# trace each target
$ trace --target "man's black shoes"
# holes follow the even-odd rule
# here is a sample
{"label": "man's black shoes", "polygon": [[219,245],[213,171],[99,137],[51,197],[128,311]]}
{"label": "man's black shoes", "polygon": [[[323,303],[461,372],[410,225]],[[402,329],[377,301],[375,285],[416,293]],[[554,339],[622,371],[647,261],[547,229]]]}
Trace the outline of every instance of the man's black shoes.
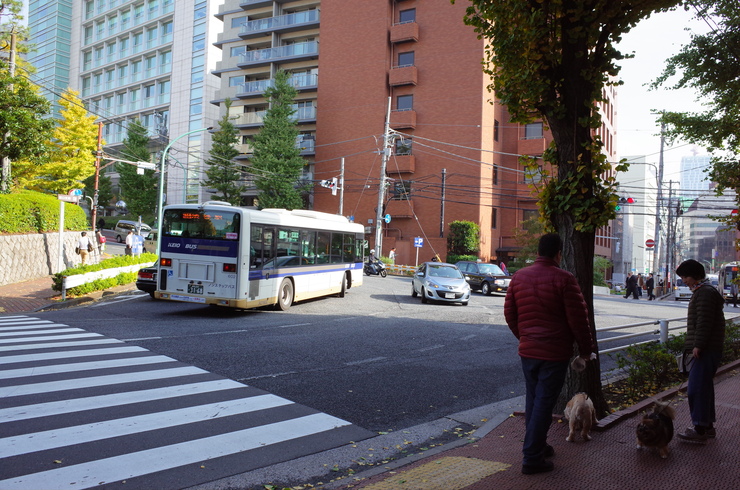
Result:
{"label": "man's black shoes", "polygon": [[547,472],[554,470],[554,464],[550,461],[542,461],[541,463],[528,465],[523,463],[522,468],[522,474],[529,475]]}

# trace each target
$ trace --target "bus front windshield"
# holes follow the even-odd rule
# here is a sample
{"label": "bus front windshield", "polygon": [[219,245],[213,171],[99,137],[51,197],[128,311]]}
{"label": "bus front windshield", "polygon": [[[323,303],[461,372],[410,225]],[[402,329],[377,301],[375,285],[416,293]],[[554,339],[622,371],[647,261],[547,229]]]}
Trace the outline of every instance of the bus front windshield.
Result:
{"label": "bus front windshield", "polygon": [[200,210],[184,210],[172,209],[165,210],[162,226],[163,237],[193,238],[215,240],[238,240],[240,231],[240,215],[235,212]]}

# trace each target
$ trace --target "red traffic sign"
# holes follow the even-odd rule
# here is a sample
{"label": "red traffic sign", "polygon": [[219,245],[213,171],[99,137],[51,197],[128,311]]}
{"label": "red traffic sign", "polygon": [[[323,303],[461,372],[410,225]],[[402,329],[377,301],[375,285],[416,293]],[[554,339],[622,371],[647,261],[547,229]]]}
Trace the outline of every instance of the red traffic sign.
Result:
{"label": "red traffic sign", "polygon": [[648,248],[653,248],[655,244],[655,241],[652,239],[648,239],[647,241],[646,239],[645,246]]}

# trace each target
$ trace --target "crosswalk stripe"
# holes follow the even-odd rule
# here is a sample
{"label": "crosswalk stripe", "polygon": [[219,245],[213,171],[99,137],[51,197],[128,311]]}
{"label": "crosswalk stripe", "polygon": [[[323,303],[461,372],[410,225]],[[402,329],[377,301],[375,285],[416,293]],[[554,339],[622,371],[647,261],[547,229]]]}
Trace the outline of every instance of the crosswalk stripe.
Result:
{"label": "crosswalk stripe", "polygon": [[0,325],[9,324],[37,323],[39,324],[44,323],[53,323],[52,321],[46,320],[42,320],[38,318],[33,317],[21,316],[11,316],[9,317],[4,317],[0,318]]}
{"label": "crosswalk stripe", "polygon": [[80,338],[86,338],[103,337],[100,334],[84,332],[85,333],[73,334],[53,335],[38,337],[29,337],[25,339],[16,338],[12,339],[0,339],[0,344],[16,343],[24,341],[35,341],[58,340],[62,340]]}
{"label": "crosswalk stripe", "polygon": [[11,364],[27,362],[61,359],[69,359],[79,357],[99,356],[117,354],[123,354],[139,352],[146,352],[146,349],[136,346],[126,346],[122,347],[104,348],[93,350],[86,349],[84,350],[51,352],[28,354],[12,356],[0,357],[0,364]]}
{"label": "crosswalk stripe", "polygon": [[243,384],[227,379],[218,379],[218,380],[180,385],[169,386],[161,388],[116,393],[105,395],[50,402],[0,409],[0,423],[4,422],[24,420],[42,417],[59,415],[87,410],[106,408],[123,405],[181,397],[245,387]]}
{"label": "crosswalk stripe", "polygon": [[136,357],[119,359],[63,364],[59,364],[47,366],[39,366],[3,371],[2,378],[9,379],[25,377],[42,376],[51,374],[64,373],[122,367],[162,363],[177,362],[173,359],[166,356],[149,356],[145,357]]}
{"label": "crosswalk stripe", "polygon": [[24,323],[25,322],[12,323],[17,326],[11,326],[13,327],[5,326],[1,326],[4,324],[0,324],[0,332],[21,331],[33,331],[34,329],[56,327],[68,327],[64,324],[55,323],[47,321],[42,322],[30,322]]}
{"label": "crosswalk stripe", "polygon": [[59,342],[36,344],[30,344],[7,346],[0,346],[0,352],[25,350],[46,349],[60,348],[80,346],[107,344],[126,344],[120,340],[109,338],[100,338],[98,339],[92,339],[84,341]]}
{"label": "crosswalk stripe", "polygon": [[100,386],[104,386],[156,379],[171,378],[206,373],[201,369],[189,366],[184,367],[159,370],[83,378],[78,378],[66,380],[0,387],[0,398],[65,391]]}
{"label": "crosswalk stripe", "polygon": [[0,480],[0,487],[4,490],[25,490],[33,488],[43,488],[47,490],[62,490],[91,488],[106,483],[128,479],[172,468],[200,462],[219,457],[246,451],[310,435],[328,431],[349,424],[335,417],[322,413],[302,417],[233,432],[127,454],[8,479]]}
{"label": "crosswalk stripe", "polygon": [[27,434],[0,439],[0,457],[7,457],[71,445],[86,443],[94,441],[199,422],[292,404],[289,400],[269,394],[265,395],[226,401],[111,420],[84,425]]}
{"label": "crosswalk stripe", "polygon": [[[0,337],[8,337],[15,336],[19,340],[27,339],[32,340],[35,338],[30,335],[51,334],[58,334],[68,332],[84,332],[84,330],[77,328],[57,328],[59,329],[47,330],[25,330],[21,332],[17,331],[0,331]],[[28,337],[18,337],[21,335],[25,335]]]}

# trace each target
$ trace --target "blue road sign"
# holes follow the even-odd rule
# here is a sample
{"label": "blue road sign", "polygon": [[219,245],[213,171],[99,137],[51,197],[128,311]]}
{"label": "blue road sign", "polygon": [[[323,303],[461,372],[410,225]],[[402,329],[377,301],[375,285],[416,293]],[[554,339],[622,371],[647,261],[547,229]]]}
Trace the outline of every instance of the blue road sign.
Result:
{"label": "blue road sign", "polygon": [[415,237],[414,242],[414,247],[420,248],[423,247],[424,239],[420,237]]}
{"label": "blue road sign", "polygon": [[391,221],[391,216],[390,214],[386,214],[384,218],[385,223],[390,223]]}

